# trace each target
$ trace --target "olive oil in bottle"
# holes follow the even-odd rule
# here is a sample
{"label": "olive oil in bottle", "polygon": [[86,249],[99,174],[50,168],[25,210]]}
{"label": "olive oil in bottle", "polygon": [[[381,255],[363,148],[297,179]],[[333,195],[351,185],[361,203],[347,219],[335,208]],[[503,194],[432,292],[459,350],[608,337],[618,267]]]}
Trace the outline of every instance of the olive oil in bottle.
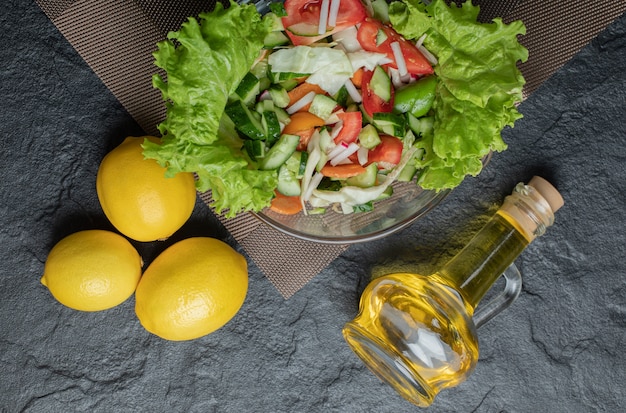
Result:
{"label": "olive oil in bottle", "polygon": [[[419,406],[425,407],[430,405],[439,391],[462,383],[473,371],[479,355],[476,327],[472,317],[479,302],[495,282],[534,238],[544,233],[546,228],[553,223],[554,214],[563,204],[563,199],[553,186],[541,178],[535,176],[528,185],[519,184],[496,213],[463,249],[438,271],[428,276],[409,273],[398,273],[386,275],[373,280],[362,293],[358,316],[344,327],[343,334],[350,347],[379,378],[388,383],[406,399]],[[492,306],[488,318],[493,317],[503,306]]]}

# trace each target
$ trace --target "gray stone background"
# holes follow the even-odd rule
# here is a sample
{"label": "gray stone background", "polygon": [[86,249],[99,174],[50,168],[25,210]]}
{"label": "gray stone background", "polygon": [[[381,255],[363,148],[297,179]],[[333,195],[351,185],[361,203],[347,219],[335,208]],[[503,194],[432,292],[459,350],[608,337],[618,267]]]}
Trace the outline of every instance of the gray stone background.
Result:
{"label": "gray stone background", "polygon": [[[0,50],[0,172],[0,245],[0,412],[403,412],[418,411],[371,375],[344,344],[340,331],[343,324],[355,315],[358,296],[371,275],[403,266],[427,271],[456,252],[519,181],[527,181],[535,173],[551,179],[563,193],[566,203],[546,235],[533,242],[516,262],[524,277],[524,291],[512,307],[479,330],[482,354],[473,376],[459,387],[442,392],[429,412],[618,412],[626,410],[626,280],[625,276],[626,106],[626,15],[614,22],[519,107],[525,118],[503,133],[510,149],[495,156],[480,177],[468,179],[428,216],[387,239],[353,246],[289,300],[284,300],[254,264],[250,263],[250,290],[241,312],[227,325],[214,334],[189,342],[167,342],[147,333],[135,318],[133,298],[113,310],[97,313],[80,313],[60,306],[39,282],[47,252],[62,237],[81,229],[111,229],[100,208],[95,191],[95,176],[100,159],[126,136],[142,134],[137,125],[33,2],[8,0],[0,14],[3,41]],[[169,243],[191,235],[216,236],[240,248],[200,201],[190,222]],[[168,244],[137,245],[147,262]]]}

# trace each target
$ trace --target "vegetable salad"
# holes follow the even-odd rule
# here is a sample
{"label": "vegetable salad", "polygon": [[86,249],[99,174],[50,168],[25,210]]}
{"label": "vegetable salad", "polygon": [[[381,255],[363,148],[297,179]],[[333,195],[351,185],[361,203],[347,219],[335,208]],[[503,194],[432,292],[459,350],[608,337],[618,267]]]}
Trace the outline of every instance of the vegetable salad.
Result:
{"label": "vegetable salad", "polygon": [[163,136],[160,143],[144,143],[144,155],[167,167],[171,176],[181,171],[196,172],[198,191],[211,190],[216,211],[230,217],[244,211],[259,211],[268,206],[278,213],[322,213],[334,205],[346,213],[371,210],[379,199],[390,196],[394,181],[414,181],[425,189],[439,190],[456,187],[468,175],[477,175],[482,167],[481,159],[490,152],[507,149],[499,133],[522,116],[516,108],[525,81],[515,64],[527,59],[527,51],[516,40],[525,30],[521,21],[506,25],[497,19],[488,24],[477,23],[479,9],[468,1],[459,6],[435,0],[427,5],[417,0],[363,2],[359,0],[289,0],[271,5],[271,12],[261,16],[253,5],[230,4],[226,9],[218,3],[214,11],[189,19],[178,32],[171,32],[155,54],[156,64],[167,73],[167,80],[156,74],[152,82],[161,91],[167,107],[167,118],[158,126]]}

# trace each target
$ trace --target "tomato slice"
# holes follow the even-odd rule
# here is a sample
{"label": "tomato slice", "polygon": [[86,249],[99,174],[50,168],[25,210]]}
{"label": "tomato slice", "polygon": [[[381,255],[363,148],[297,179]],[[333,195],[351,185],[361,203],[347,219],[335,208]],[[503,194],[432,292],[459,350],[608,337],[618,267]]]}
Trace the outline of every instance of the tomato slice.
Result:
{"label": "tomato slice", "polygon": [[370,117],[375,113],[382,112],[392,112],[394,105],[394,89],[392,86],[390,90],[391,95],[390,99],[386,101],[372,91],[371,82],[374,71],[365,70],[363,74],[361,88],[363,102],[363,108]]}
{"label": "tomato slice", "polygon": [[[400,46],[409,73],[417,75],[425,75],[433,73],[433,68],[429,62],[414,44],[407,40],[392,28],[376,20],[368,18],[360,25],[357,34],[357,38],[360,44],[366,51],[384,53],[393,63],[388,64],[392,67],[397,69],[395,58],[391,45],[394,42],[398,42]],[[387,38],[378,44],[380,40],[379,31],[382,31]]]}
{"label": "tomato slice", "polygon": [[362,113],[358,111],[353,112],[347,112],[336,114],[343,123],[343,125],[338,135],[335,137],[334,141],[337,145],[342,141],[349,144],[356,141],[360,132],[362,128]]}
{"label": "tomato slice", "polygon": [[[358,24],[365,20],[367,16],[366,9],[360,0],[340,0],[339,8],[335,26],[326,28],[326,33],[319,35],[318,30],[322,0],[285,0],[284,7],[288,15],[282,18],[282,22],[286,32],[294,45],[307,45],[312,43],[339,31]],[[332,0],[328,4],[332,4]]]}
{"label": "tomato slice", "polygon": [[372,149],[368,155],[368,165],[377,161],[379,169],[390,169],[399,163],[402,157],[403,145],[402,141],[399,138],[388,135],[380,135],[381,143]]}

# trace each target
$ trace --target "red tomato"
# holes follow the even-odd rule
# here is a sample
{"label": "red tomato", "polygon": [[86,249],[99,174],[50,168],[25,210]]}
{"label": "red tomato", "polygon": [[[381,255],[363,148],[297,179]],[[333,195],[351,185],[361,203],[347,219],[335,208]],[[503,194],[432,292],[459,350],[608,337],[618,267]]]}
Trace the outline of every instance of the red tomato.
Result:
{"label": "red tomato", "polygon": [[[290,38],[294,45],[307,45],[339,31],[364,21],[367,16],[365,7],[360,0],[341,0],[337,16],[336,25],[332,28],[328,27],[325,34],[319,35],[318,32],[322,0],[285,0],[284,7],[288,16],[282,17],[282,22],[286,32]],[[330,4],[334,0],[330,0]]]}
{"label": "red tomato", "polygon": [[380,135],[381,143],[372,149],[369,153],[368,160],[368,164],[375,162],[377,162],[379,169],[388,169],[398,164],[401,160],[403,145],[402,141],[398,138],[388,135]]}
{"label": "red tomato", "polygon": [[370,83],[374,71],[365,70],[363,74],[361,87],[363,103],[363,107],[364,109],[370,117],[375,113],[382,112],[392,112],[394,105],[394,89],[392,86],[390,91],[391,95],[389,101],[385,101],[377,95],[371,90]]}
{"label": "red tomato", "polygon": [[[407,40],[393,29],[376,20],[368,18],[360,25],[357,34],[357,38],[360,44],[366,51],[384,53],[393,63],[388,64],[392,67],[397,68],[393,51],[391,47],[391,43],[398,41],[405,60],[408,72],[412,74],[421,75],[432,74],[433,70],[432,66],[415,45]],[[377,44],[377,38],[379,30],[382,30],[387,37],[382,43]]]}
{"label": "red tomato", "polygon": [[346,112],[337,114],[343,123],[343,125],[338,135],[335,137],[334,141],[337,145],[342,141],[348,144],[356,141],[360,132],[362,128],[362,113],[358,111],[352,112]]}

